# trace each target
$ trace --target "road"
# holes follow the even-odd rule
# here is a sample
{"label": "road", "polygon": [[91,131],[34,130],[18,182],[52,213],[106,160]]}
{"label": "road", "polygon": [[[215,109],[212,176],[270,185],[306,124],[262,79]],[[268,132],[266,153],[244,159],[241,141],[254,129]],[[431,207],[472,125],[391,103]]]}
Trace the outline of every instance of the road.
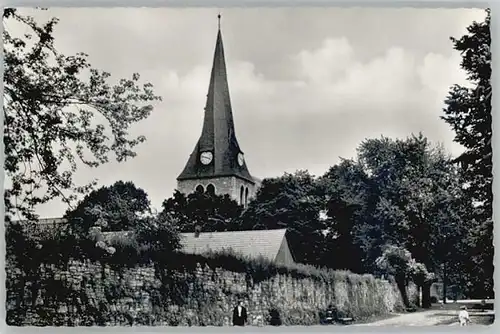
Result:
{"label": "road", "polygon": [[451,317],[448,315],[443,315],[443,310],[428,310],[419,312],[398,314],[394,317],[386,319],[380,320],[370,323],[356,324],[352,326],[433,326],[443,322]]}
{"label": "road", "polygon": [[[446,326],[458,326],[458,319],[456,313],[453,311],[446,311],[438,309],[430,310],[411,313],[398,314],[394,317],[377,321],[370,323],[356,324],[352,326],[424,326],[434,326],[442,324],[446,324]],[[475,324],[480,325],[477,321],[479,318],[471,315],[471,319],[473,323],[472,326],[475,326]],[[456,318],[456,322],[452,320]]]}

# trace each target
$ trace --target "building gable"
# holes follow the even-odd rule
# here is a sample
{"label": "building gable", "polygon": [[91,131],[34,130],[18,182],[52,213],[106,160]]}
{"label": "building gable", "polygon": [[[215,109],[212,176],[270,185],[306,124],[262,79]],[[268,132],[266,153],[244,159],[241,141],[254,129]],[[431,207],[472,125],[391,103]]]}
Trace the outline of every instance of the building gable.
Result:
{"label": "building gable", "polygon": [[201,233],[197,236],[193,233],[182,233],[181,236],[182,251],[186,253],[197,254],[202,254],[208,252],[220,252],[226,250],[230,250],[234,252],[250,258],[256,258],[261,256],[271,261],[275,262],[285,239],[286,229],[278,229],[274,230],[257,230],[245,231],[223,232],[209,232]]}
{"label": "building gable", "polygon": [[288,240],[285,235],[283,239],[277,255],[275,262],[284,265],[292,265],[290,264],[296,263],[295,262],[293,254],[290,249],[289,245]]}

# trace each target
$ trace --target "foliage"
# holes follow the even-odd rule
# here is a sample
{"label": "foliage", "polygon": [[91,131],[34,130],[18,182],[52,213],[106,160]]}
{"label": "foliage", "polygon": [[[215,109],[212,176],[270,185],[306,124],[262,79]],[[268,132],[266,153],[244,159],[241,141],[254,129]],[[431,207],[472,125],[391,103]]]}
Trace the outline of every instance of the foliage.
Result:
{"label": "foliage", "polygon": [[402,296],[405,306],[409,307],[410,303],[407,294],[406,287],[410,276],[413,259],[410,252],[402,247],[391,245],[387,245],[382,254],[376,261],[376,265],[383,270],[394,277]]}
{"label": "foliage", "polygon": [[97,226],[101,227],[102,231],[125,231],[132,228],[150,212],[150,203],[148,196],[144,190],[135,186],[133,182],[116,181],[112,186],[104,186],[91,192],[81,200],[75,208],[67,211],[64,217],[69,220],[72,225],[73,231],[78,234],[87,234],[92,226]]}
{"label": "foliage", "polygon": [[174,217],[166,216],[162,216],[157,218],[152,218],[141,220],[134,230],[134,233],[139,250],[144,253],[143,258],[153,261],[162,261],[170,257],[172,253],[178,251],[181,247],[180,237],[177,226],[177,222]]}
{"label": "foliage", "polygon": [[221,268],[233,272],[245,273],[251,277],[254,283],[262,282],[278,275],[288,275],[296,279],[310,278],[319,282],[329,282],[349,279],[354,282],[369,281],[376,280],[372,275],[359,275],[351,273],[347,271],[341,271],[309,265],[300,264],[296,264],[284,266],[273,262],[263,257],[253,258],[243,256],[230,250],[225,250],[218,252],[213,252],[209,251],[203,254],[194,254],[176,253],[168,259],[168,265],[170,269],[184,271],[192,271],[200,266],[203,267],[206,265],[211,268]]}
{"label": "foliage", "polygon": [[[413,261],[410,267],[410,275],[417,288],[416,306],[420,306],[424,308],[430,308],[432,304],[430,287],[433,283],[437,281],[435,273],[429,272],[425,265],[419,262]],[[420,299],[420,291],[422,297]]]}
{"label": "foliage", "polygon": [[[356,272],[371,272],[377,274],[380,270],[376,264],[376,259],[382,255],[383,248],[387,243],[408,249],[415,259],[434,271],[444,263],[451,267],[452,262],[460,261],[458,254],[460,248],[456,243],[456,236],[460,235],[465,222],[461,219],[463,195],[461,190],[459,177],[456,168],[440,146],[434,146],[421,134],[404,139],[379,138],[366,140],[359,146],[357,160],[344,160],[333,167],[319,180],[325,194],[328,217],[326,225],[328,231],[326,259],[330,258],[330,265],[336,268],[346,268]],[[349,258],[335,260],[328,254],[350,254]]]}
{"label": "foliage", "polygon": [[475,298],[486,297],[493,298],[493,229],[492,210],[493,200],[492,179],[492,123],[491,105],[492,89],[490,81],[491,77],[491,53],[490,10],[487,10],[484,22],[473,22],[467,29],[467,34],[458,39],[451,38],[454,49],[461,53],[462,57],[461,67],[467,74],[470,87],[455,85],[451,88],[445,102],[446,106],[442,118],[451,126],[455,133],[455,140],[465,148],[465,152],[456,159],[461,165],[462,175],[467,186],[465,190],[469,201],[475,206],[470,210],[466,211],[466,219],[473,223],[467,230],[471,232],[467,237],[467,270],[471,293]]}
{"label": "foliage", "polygon": [[[380,228],[381,239],[392,244],[397,244],[410,234],[410,217],[417,217],[425,201],[429,201],[427,189],[424,188],[425,193],[421,195],[413,193],[410,189],[415,183],[428,184],[427,175],[421,172],[428,166],[425,166],[427,143],[426,139],[421,135],[417,137],[413,136],[405,140],[392,140],[388,138],[374,139],[364,141],[359,149],[359,159],[369,174],[373,185],[371,190],[378,198],[376,204],[373,208],[372,216],[374,221],[373,228]],[[425,226],[418,226],[421,230],[425,231]],[[411,196],[412,201],[406,196]]]}
{"label": "foliage", "polygon": [[[39,233],[28,233],[27,227],[17,222],[6,223],[5,236],[7,241],[6,254],[6,268],[16,267],[16,275],[20,277],[15,280],[6,280],[6,301],[14,300],[17,308],[25,311],[29,308],[34,306],[39,292],[43,283],[41,279],[44,265],[51,262],[61,264],[67,263],[69,254],[66,251],[71,247],[72,243],[71,238],[61,238],[65,231],[63,230],[45,237]],[[17,325],[25,316],[25,312],[10,312],[12,321]],[[12,275],[12,272],[7,271],[7,275]]]}
{"label": "foliage", "polygon": [[167,217],[144,217],[139,219],[130,231],[104,232],[100,226],[91,226],[86,234],[75,233],[71,224],[63,224],[48,231],[42,230],[34,224],[9,223],[6,228],[7,246],[7,255],[10,260],[15,262],[28,274],[36,276],[42,263],[65,265],[70,259],[98,261],[104,264],[109,264],[115,267],[134,266],[141,263],[162,262],[164,258],[169,258],[170,254],[179,250],[181,246],[180,237],[175,220]]}
{"label": "foliage", "polygon": [[428,271],[425,265],[414,261],[410,266],[409,270],[410,274],[413,279],[413,280],[418,286],[422,286],[423,285],[427,282],[431,282],[435,280],[435,274]]}
{"label": "foliage", "polygon": [[275,229],[286,228],[290,247],[297,262],[319,265],[320,258],[324,250],[324,224],[320,217],[320,213],[324,208],[324,202],[321,190],[314,177],[306,171],[298,171],[294,174],[285,173],[283,177],[264,179],[255,197],[244,212],[240,221],[241,230]]}
{"label": "foliage", "polygon": [[373,215],[371,229],[380,229],[381,240],[407,248],[415,259],[434,271],[444,264],[458,260],[454,242],[461,232],[465,223],[461,216],[463,194],[458,173],[450,158],[444,152],[440,146],[432,146],[422,134],[403,140],[392,140],[386,139],[365,141],[360,150],[360,159],[371,175],[373,193],[379,196]]}
{"label": "foliage", "polygon": [[108,232],[104,232],[98,227],[91,228],[88,239],[90,243],[88,247],[94,250],[91,258],[119,268],[124,266],[133,267],[139,264],[154,263],[160,265],[164,264],[166,259],[170,259],[173,253],[177,251],[181,248],[180,237],[175,220],[167,217],[145,217],[137,221],[135,227],[129,231]]}
{"label": "foliage", "polygon": [[5,232],[6,246],[6,260],[11,261],[15,261],[19,269],[20,269],[27,275],[34,274],[38,268],[38,267],[41,262],[39,249],[42,247],[34,237],[28,237],[22,224],[14,222],[6,225]]}
{"label": "foliage", "polygon": [[136,263],[141,255],[141,251],[134,237],[130,243],[128,238],[124,244],[120,240],[111,244],[105,240],[104,234],[110,231],[135,231],[149,221],[150,203],[147,195],[144,190],[138,188],[131,182],[118,181],[112,185],[94,190],[78,203],[77,207],[67,211],[64,217],[69,223],[64,228],[68,230],[64,238],[73,240],[73,244],[65,252],[75,258],[81,259],[85,258],[113,263],[117,265]]}
{"label": "foliage", "polygon": [[[71,324],[67,321],[73,320],[85,325],[113,323],[128,324],[153,324],[158,321],[175,320],[167,316],[157,313],[158,309],[172,304],[188,308],[186,297],[190,291],[201,293],[196,299],[209,304],[212,297],[203,292],[202,282],[197,282],[195,272],[206,266],[214,270],[218,268],[228,271],[244,273],[248,280],[254,284],[271,279],[278,275],[284,275],[299,279],[305,278],[328,284],[339,283],[346,284],[350,298],[360,303],[369,291],[374,292],[373,303],[360,306],[354,303],[347,306],[350,312],[362,315],[374,309],[383,310],[380,306],[385,296],[378,281],[371,275],[358,275],[345,271],[339,271],[298,264],[285,267],[263,258],[254,259],[241,256],[229,250],[224,252],[203,254],[199,255],[178,253],[179,242],[175,221],[145,221],[135,229],[127,233],[119,232],[103,232],[97,227],[91,229],[88,238],[101,253],[94,253],[95,259],[77,261],[87,265],[97,260],[103,269],[101,279],[93,276],[84,278],[80,285],[71,284],[67,281],[56,280],[54,270],[67,270],[68,262],[73,266],[73,261],[60,261],[53,265],[46,265],[52,258],[45,255],[41,256],[42,267],[39,260],[27,259],[38,266],[36,274],[27,277],[22,286],[36,283],[39,289],[43,289],[43,295],[32,291],[33,304],[17,305],[18,312],[9,311],[9,323],[18,323],[26,319],[26,312],[41,311],[39,317],[34,320],[37,324]],[[125,266],[135,267],[150,266],[152,261],[161,284],[149,283],[143,289],[150,291],[154,309],[153,314],[145,314],[139,315],[111,309],[107,306],[115,300],[134,298],[134,292],[122,280]],[[313,308],[301,311],[293,307],[282,319],[283,324],[317,324],[317,309]],[[200,306],[198,319],[185,319],[179,316],[177,324],[206,324],[221,323],[220,311]],[[64,319],[55,310],[62,304],[68,304],[76,307],[74,319]],[[119,262],[128,256],[120,251],[121,247],[132,247],[144,255],[130,258],[130,263]],[[11,285],[8,289],[9,300],[22,288],[18,285]],[[94,296],[93,292],[102,282],[104,295]],[[44,309],[33,303],[41,295],[44,300]],[[109,266],[118,272],[114,274],[106,274],[104,269]],[[108,248],[115,248],[116,252],[109,252]],[[9,232],[9,236],[14,235],[15,229]],[[85,258],[89,259],[90,255],[86,253]],[[58,239],[54,239],[56,248]],[[17,234],[26,238],[22,233]]]}
{"label": "foliage", "polygon": [[279,310],[275,307],[272,307],[269,311],[269,313],[266,318],[266,323],[273,326],[280,326],[282,325],[282,321]]}
{"label": "foliage", "polygon": [[[24,310],[24,312],[10,312],[9,322],[19,323],[26,315],[26,310],[32,312],[38,310],[35,303],[43,288],[44,292],[45,303],[51,303],[48,299],[52,295],[56,297],[56,305],[67,302],[75,307],[82,307],[78,318],[85,324],[101,324],[108,315],[104,309],[88,304],[91,302],[83,298],[90,297],[76,290],[77,286],[71,285],[65,287],[57,285],[52,289],[50,284],[51,280],[46,277],[48,265],[54,265],[61,269],[67,267],[71,260],[99,262],[103,268],[108,265],[119,271],[126,267],[133,267],[153,261],[164,263],[170,258],[172,253],[180,248],[179,235],[174,224],[170,221],[147,218],[139,221],[143,224],[136,225],[135,229],[121,238],[111,238],[100,230],[99,226],[92,227],[84,238],[75,238],[70,229],[65,229],[64,225],[48,234],[30,233],[28,226],[16,222],[6,225],[6,236],[9,240],[8,247],[8,260],[10,264],[21,270],[15,283],[7,284],[7,299],[22,301],[16,306],[16,310]],[[57,323],[59,314],[42,314],[40,320],[49,325]],[[114,298],[119,298],[122,291],[109,291]],[[163,276],[163,282],[168,283]],[[102,279],[107,278],[103,274]]]}
{"label": "foliage", "polygon": [[[385,292],[388,287],[370,275],[357,275],[345,271],[341,272],[300,265],[289,267],[278,266],[263,259],[250,259],[241,257],[231,252],[196,255],[174,253],[162,260],[171,275],[164,277],[160,284],[151,284],[151,280],[144,283],[142,290],[149,293],[153,308],[150,313],[136,314],[126,309],[113,310],[115,306],[128,298],[137,298],[136,290],[129,288],[129,284],[123,284],[131,277],[124,274],[120,267],[115,268],[116,272],[99,278],[92,276],[84,276],[81,284],[75,285],[65,280],[58,285],[54,279],[57,270],[64,270],[64,266],[47,267],[44,275],[40,275],[45,291],[43,295],[45,309],[49,311],[43,318],[34,321],[45,321],[46,326],[58,321],[56,311],[60,305],[71,305],[74,309],[69,314],[81,324],[97,324],[116,323],[134,325],[150,325],[158,321],[181,325],[207,325],[222,324],[223,307],[215,307],[218,300],[217,290],[207,289],[202,286],[207,275],[197,276],[196,272],[201,268],[212,270],[214,274],[228,271],[244,273],[255,284],[267,280],[271,280],[278,275],[290,276],[298,279],[305,278],[333,285],[340,283],[339,288],[346,289],[349,296],[348,304],[341,306],[348,312],[356,314],[358,318],[374,312],[388,312],[382,304],[387,297]],[[281,314],[281,320],[284,325],[310,325],[318,323],[318,310],[316,306],[303,309],[299,307],[284,307],[281,302],[273,307]],[[194,318],[188,319],[183,311],[188,309],[192,312],[193,305],[186,301],[189,295],[199,303],[195,308],[198,313]],[[9,322],[15,321],[16,314],[22,320],[26,320],[25,315],[10,312]],[[39,306],[22,305],[21,309],[33,311]],[[163,288],[169,296],[165,299],[158,295]],[[374,294],[367,300],[371,303],[364,303],[367,294]],[[175,297],[180,292],[182,298]],[[67,318],[63,323],[69,325]],[[96,293],[102,289],[104,293]],[[116,305],[111,308],[106,305]],[[179,316],[174,319],[174,314]]]}
{"label": "foliage", "polygon": [[[371,192],[369,180],[361,165],[352,160],[343,159],[341,163],[332,167],[320,178],[319,183],[325,193],[326,211],[328,218],[325,222],[326,233],[325,238],[325,246],[327,250],[323,257],[322,264],[330,268],[345,269],[360,273],[369,270],[364,263],[366,250],[364,240],[378,237],[374,235],[366,234],[363,239],[357,238],[359,235],[358,231],[369,217],[370,211]],[[350,257],[333,256],[331,254],[350,254]]]}
{"label": "foliage", "polygon": [[377,259],[376,263],[380,268],[384,270],[391,275],[396,276],[402,276],[406,278],[409,275],[412,263],[412,258],[411,253],[407,250],[403,248],[397,246],[391,245],[387,245],[381,256]]}
{"label": "foliage", "polygon": [[[8,219],[18,213],[30,219],[35,218],[34,207],[56,198],[70,204],[75,200],[78,194],[86,193],[95,183],[76,185],[73,176],[79,162],[91,167],[96,167],[108,161],[113,152],[119,162],[136,155],[133,148],[145,140],[145,136],[131,137],[128,132],[131,125],[148,117],[153,109],[149,103],[161,99],[153,93],[151,84],[139,85],[139,74],[133,74],[130,79],[120,79],[116,85],[109,84],[110,74],[91,67],[84,53],[68,56],[57,51],[53,35],[58,20],[54,18],[43,24],[37,23],[33,17],[24,16],[15,9],[5,9],[3,14],[4,30],[4,128],[5,172],[11,184],[5,191],[5,206]],[[10,24],[22,24],[31,31],[23,36],[14,36],[9,29]]]}
{"label": "foliage", "polygon": [[[297,261],[337,269],[347,269],[358,273],[369,272],[377,274],[380,269],[375,264],[376,259],[381,256],[384,245],[388,243],[407,248],[417,260],[434,272],[440,271],[443,264],[452,269],[461,261],[460,246],[456,241],[463,232],[465,222],[462,218],[464,196],[456,167],[441,146],[434,146],[421,134],[404,139],[367,139],[359,147],[357,160],[344,159],[317,180],[305,172],[286,174],[282,178],[265,179],[256,197],[242,215],[241,229],[287,228],[290,245]],[[350,254],[350,257],[338,257],[331,254]],[[321,211],[327,213],[327,219],[320,216]]]}
{"label": "foliage", "polygon": [[162,203],[163,209],[159,216],[166,215],[176,219],[181,232],[194,232],[197,225],[201,228],[201,232],[209,232],[233,230],[238,228],[234,221],[241,215],[242,207],[227,194],[222,196],[206,192],[202,193],[196,192],[187,196],[176,190],[173,197],[166,200]]}

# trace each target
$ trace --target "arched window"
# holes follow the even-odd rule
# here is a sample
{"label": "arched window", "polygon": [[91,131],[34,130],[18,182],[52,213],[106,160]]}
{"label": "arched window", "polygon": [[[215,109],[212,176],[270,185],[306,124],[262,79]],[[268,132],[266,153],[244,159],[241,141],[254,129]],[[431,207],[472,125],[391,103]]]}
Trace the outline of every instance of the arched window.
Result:
{"label": "arched window", "polygon": [[195,189],[196,192],[199,193],[203,193],[204,191],[204,187],[202,185],[198,185]]}
{"label": "arched window", "polygon": [[245,207],[247,207],[248,203],[248,198],[249,192],[248,187],[246,187],[245,192]]}
{"label": "arched window", "polygon": [[209,184],[206,189],[206,192],[211,195],[215,195],[215,186],[213,184]]}
{"label": "arched window", "polygon": [[241,186],[240,191],[240,205],[243,205],[244,204],[243,200],[244,202],[244,188],[245,187]]}

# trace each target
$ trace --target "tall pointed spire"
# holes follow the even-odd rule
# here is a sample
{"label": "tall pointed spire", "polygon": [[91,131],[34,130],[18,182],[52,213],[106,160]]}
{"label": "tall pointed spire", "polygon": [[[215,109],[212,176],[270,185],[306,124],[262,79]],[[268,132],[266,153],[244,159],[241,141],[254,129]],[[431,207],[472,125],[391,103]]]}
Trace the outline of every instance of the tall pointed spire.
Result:
{"label": "tall pointed spire", "polygon": [[201,136],[183,171],[176,180],[183,180],[201,178],[209,178],[223,176],[237,176],[253,183],[253,179],[248,171],[243,155],[236,138],[228,84],[227,74],[222,36],[220,28],[220,13],[218,19],[219,27],[218,31],[209,86],[206,103],[203,127]]}

